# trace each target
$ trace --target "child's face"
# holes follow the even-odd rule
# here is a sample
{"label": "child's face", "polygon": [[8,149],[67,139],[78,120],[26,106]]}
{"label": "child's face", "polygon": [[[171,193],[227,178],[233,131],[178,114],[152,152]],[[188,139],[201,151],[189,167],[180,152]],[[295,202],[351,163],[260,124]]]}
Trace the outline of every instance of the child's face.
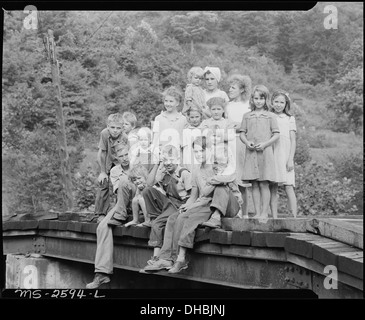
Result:
{"label": "child's face", "polygon": [[177,107],[179,104],[179,102],[175,97],[167,95],[164,99],[164,105],[167,112],[171,112],[176,111]]}
{"label": "child's face", "polygon": [[241,95],[241,91],[238,84],[234,83],[230,86],[228,94],[230,99],[234,100],[235,99]]}
{"label": "child's face", "polygon": [[191,81],[193,85],[198,86],[202,85],[201,84],[202,77],[198,75],[194,74],[192,77]]}
{"label": "child's face", "polygon": [[286,105],[286,100],[284,96],[283,95],[279,95],[275,97],[273,101],[273,107],[275,112],[279,114],[282,113]]}
{"label": "child's face", "polygon": [[162,154],[163,159],[163,163],[166,170],[171,173],[175,172],[176,169],[179,163],[179,159],[176,157],[165,154]]}
{"label": "child's face", "polygon": [[145,132],[139,132],[138,137],[139,143],[141,147],[145,149],[149,147],[150,143],[150,140],[148,136]]}
{"label": "child's face", "polygon": [[216,78],[215,78],[213,74],[210,73],[205,75],[205,80],[206,86],[208,91],[214,91],[218,86],[218,82]]}
{"label": "child's face", "polygon": [[192,110],[191,110],[189,114],[189,122],[192,126],[197,127],[200,125],[201,121],[201,115],[198,111]]}
{"label": "child's face", "polygon": [[212,115],[212,117],[214,120],[218,120],[222,119],[223,114],[224,112],[224,108],[222,106],[218,105],[213,105],[210,110]]}
{"label": "child's face", "polygon": [[133,125],[129,122],[125,120],[123,122],[123,129],[125,133],[129,133],[133,128]]}
{"label": "child's face", "polygon": [[139,190],[143,190],[145,188],[146,184],[146,178],[143,176],[138,176],[131,179],[131,180],[136,186]]}
{"label": "child's face", "polygon": [[222,173],[227,166],[228,164],[228,158],[222,155],[215,157],[215,159],[213,165],[213,170],[215,173],[216,174],[222,174]]}
{"label": "child's face", "polygon": [[107,127],[108,127],[109,132],[112,137],[112,138],[116,139],[121,133],[123,130],[123,125],[122,123],[110,122]]}
{"label": "child's face", "polygon": [[260,92],[256,91],[255,92],[253,97],[253,101],[255,105],[256,109],[260,109],[264,108],[266,102],[265,98]]}
{"label": "child's face", "polygon": [[128,149],[126,148],[121,150],[120,149],[117,153],[117,157],[119,162],[122,166],[128,166],[129,164],[129,160]]}
{"label": "child's face", "polygon": [[207,150],[202,148],[203,147],[197,144],[194,144],[193,150],[195,159],[198,164],[206,163],[207,155]]}

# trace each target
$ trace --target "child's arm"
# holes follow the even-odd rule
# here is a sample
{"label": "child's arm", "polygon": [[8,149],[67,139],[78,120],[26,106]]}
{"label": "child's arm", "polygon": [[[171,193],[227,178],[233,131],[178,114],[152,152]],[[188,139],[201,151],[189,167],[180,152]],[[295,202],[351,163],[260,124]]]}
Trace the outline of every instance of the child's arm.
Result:
{"label": "child's arm", "polygon": [[294,169],[294,158],[296,147],[296,133],[295,131],[291,131],[289,132],[290,136],[290,151],[289,156],[286,167],[287,167],[287,171],[290,171]]}
{"label": "child's arm", "polygon": [[100,168],[101,171],[99,177],[98,176],[98,181],[99,183],[103,183],[104,179],[108,180],[108,176],[106,173],[106,154],[107,154],[106,150],[101,150],[100,147],[97,156],[97,158]]}
{"label": "child's arm", "polygon": [[255,147],[256,150],[258,151],[262,151],[269,146],[279,139],[280,130],[279,129],[276,118],[275,118],[272,116],[270,116],[270,128],[273,135],[272,136],[268,141],[258,143]]}
{"label": "child's arm", "polygon": [[255,149],[258,151],[262,151],[266,148],[271,145],[276,141],[279,139],[279,132],[274,132],[272,137],[267,141],[259,143],[255,146]]}
{"label": "child's arm", "polygon": [[249,150],[255,150],[255,145],[253,141],[248,141],[246,135],[246,133],[241,131],[240,136],[241,141],[246,145]]}

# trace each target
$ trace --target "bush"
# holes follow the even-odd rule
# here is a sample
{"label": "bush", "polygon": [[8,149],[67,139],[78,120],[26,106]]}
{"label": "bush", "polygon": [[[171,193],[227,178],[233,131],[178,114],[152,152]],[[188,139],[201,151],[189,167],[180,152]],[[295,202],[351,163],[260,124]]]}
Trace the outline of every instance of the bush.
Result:
{"label": "bush", "polygon": [[83,174],[77,173],[75,176],[73,185],[75,190],[74,195],[75,206],[81,210],[86,209],[95,204],[96,196],[96,189],[95,185],[96,177],[91,167],[88,167],[86,172],[82,173]]}
{"label": "bush", "polygon": [[313,132],[313,133],[309,135],[309,147],[312,148],[319,148],[319,149],[335,147],[337,145],[330,139],[329,139],[325,133],[315,132]]}
{"label": "bush", "polygon": [[335,168],[332,164],[326,165],[320,165],[313,161],[312,161],[296,168],[296,191],[298,206],[298,215],[330,215],[347,214],[356,212],[358,208],[353,206],[349,208],[348,204],[353,199],[357,192],[353,187],[350,179],[344,178],[340,180],[335,178],[337,174]]}

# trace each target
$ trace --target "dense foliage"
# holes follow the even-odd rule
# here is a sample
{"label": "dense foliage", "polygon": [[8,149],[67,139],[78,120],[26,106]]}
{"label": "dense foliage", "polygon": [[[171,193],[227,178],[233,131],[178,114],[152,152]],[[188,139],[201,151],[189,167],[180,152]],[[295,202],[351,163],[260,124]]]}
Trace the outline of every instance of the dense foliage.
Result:
{"label": "dense foliage", "polygon": [[[363,20],[361,3],[337,3],[339,18],[339,28],[326,30],[323,25],[325,4],[321,3],[307,12],[257,12],[227,11],[217,12],[183,11],[145,12],[141,11],[119,12],[40,12],[38,30],[23,29],[24,12],[4,12],[3,75],[3,116],[2,120],[3,156],[3,196],[10,212],[33,212],[61,208],[60,168],[55,114],[56,94],[52,85],[50,64],[44,51],[43,34],[49,29],[53,29],[57,46],[57,57],[60,63],[61,89],[72,173],[78,172],[84,148],[93,148],[97,143],[99,132],[104,128],[107,115],[113,112],[133,111],[137,115],[140,125],[148,125],[163,109],[161,93],[167,86],[176,85],[183,90],[186,84],[186,72],[194,65],[220,67],[224,76],[220,87],[227,91],[226,77],[236,71],[250,76],[254,84],[262,83],[272,90],[280,87],[290,92],[293,101],[302,97],[328,102],[328,116],[323,118],[333,130],[361,133],[363,124],[362,58],[363,50],[362,36]],[[314,143],[308,130],[311,119],[298,105],[294,108],[298,129],[296,164],[303,166],[298,171],[298,197],[304,213],[321,210],[317,206],[320,197],[327,199],[328,194],[316,193],[307,180],[315,179],[308,166],[311,160],[310,145]],[[93,185],[96,173],[87,171],[74,180],[75,207],[86,208],[94,202]],[[339,213],[332,200],[326,200],[331,212]]]}

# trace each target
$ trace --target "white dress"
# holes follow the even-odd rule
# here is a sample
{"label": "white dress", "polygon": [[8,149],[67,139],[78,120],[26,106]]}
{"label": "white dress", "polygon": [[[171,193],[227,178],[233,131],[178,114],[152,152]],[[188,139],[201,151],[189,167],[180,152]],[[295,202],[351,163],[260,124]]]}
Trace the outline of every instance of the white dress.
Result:
{"label": "white dress", "polygon": [[[238,103],[233,101],[229,102],[226,108],[226,116],[230,123],[234,124],[236,128],[240,128],[242,120],[244,114],[251,111],[248,99],[246,102],[239,101]],[[231,151],[236,154],[237,176],[239,181],[242,179],[243,167],[245,157],[245,153],[246,147],[240,139],[240,133],[236,133],[236,138],[235,149]]]}
{"label": "white dress", "polygon": [[287,185],[291,185],[295,188],[295,176],[294,169],[287,172],[286,165],[289,158],[291,145],[290,136],[290,131],[296,132],[296,124],[294,116],[289,116],[284,113],[276,116],[277,121],[280,132],[280,138],[274,143],[273,147],[276,169],[277,176],[279,184]]}

